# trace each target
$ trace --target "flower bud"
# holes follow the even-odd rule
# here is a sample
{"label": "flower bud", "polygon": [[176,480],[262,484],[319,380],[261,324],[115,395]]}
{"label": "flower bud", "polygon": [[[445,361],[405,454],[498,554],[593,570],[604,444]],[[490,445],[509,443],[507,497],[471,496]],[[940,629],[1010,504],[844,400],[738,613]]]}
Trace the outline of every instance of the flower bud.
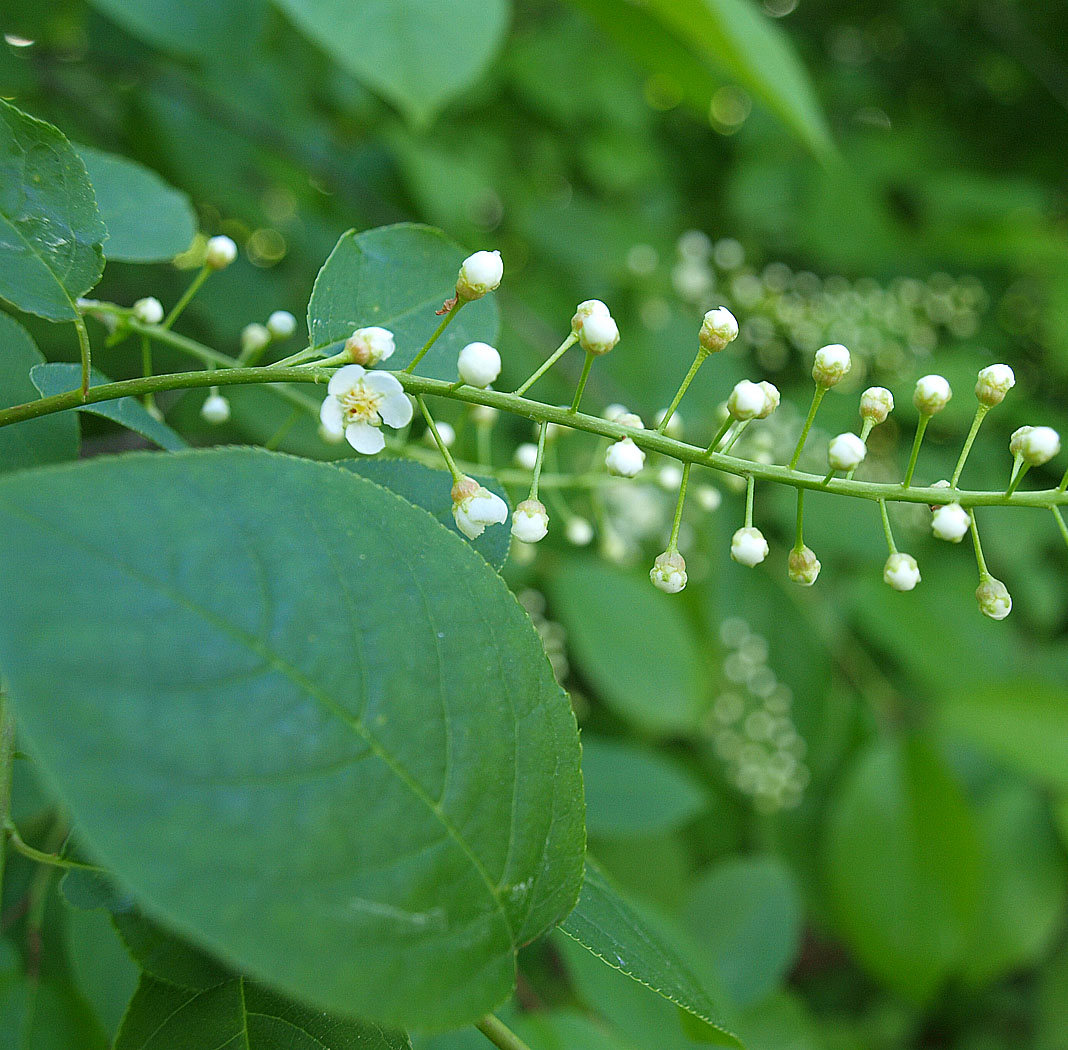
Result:
{"label": "flower bud", "polygon": [[264,325],[257,323],[250,323],[243,328],[240,339],[241,349],[244,354],[250,354],[258,352],[267,347],[271,340],[271,335],[269,331]]}
{"label": "flower bud", "polygon": [[[454,445],[456,438],[456,433],[454,427],[446,421],[437,421],[435,424],[438,435],[442,443],[446,448],[450,448]],[[424,443],[433,448],[437,448],[437,442],[434,437],[433,431],[428,428],[423,432],[423,439]]]}
{"label": "flower bud", "polygon": [[232,414],[228,399],[220,394],[216,393],[206,398],[201,408],[201,416],[207,422],[213,425],[220,425],[227,422]]}
{"label": "flower bud", "polygon": [[732,537],[730,556],[736,562],[747,567],[753,567],[764,561],[769,552],[769,547],[761,531],[754,527],[744,527],[737,530]]}
{"label": "flower bud", "polygon": [[626,477],[635,477],[643,468],[646,456],[645,452],[636,445],[631,438],[627,437],[610,445],[605,454],[605,464],[610,474]]}
{"label": "flower bud", "polygon": [[608,353],[619,341],[619,331],[616,323],[610,315],[593,314],[586,318],[578,334],[580,344],[587,352],[598,356]]}
{"label": "flower bud", "polygon": [[980,610],[984,615],[992,619],[1000,621],[1007,617],[1011,611],[1012,605],[1012,599],[1004,583],[986,573],[982,578],[976,592],[976,596]]}
{"label": "flower bud", "polygon": [[971,519],[969,513],[958,503],[951,503],[939,507],[932,516],[932,532],[937,538],[951,542],[959,543],[967,533],[970,527]]}
{"label": "flower bud", "polygon": [[818,349],[815,355],[812,371],[812,376],[816,383],[823,387],[831,387],[839,383],[850,370],[851,366],[851,358],[848,350],[843,344],[829,344]]}
{"label": "flower bud", "polygon": [[[930,488],[944,489],[948,489],[952,487],[950,481],[945,479],[941,479],[933,484]],[[933,504],[929,506],[932,513],[938,509],[941,505],[937,504]]]}
{"label": "flower bud", "polygon": [[267,321],[266,326],[272,337],[278,340],[284,340],[293,335],[296,329],[296,320],[293,314],[284,310],[278,310],[271,313]]}
{"label": "flower bud", "polygon": [[546,509],[540,501],[535,499],[527,499],[518,504],[512,516],[511,534],[524,543],[535,543],[544,538],[548,531],[548,517]]}
{"label": "flower bud", "polygon": [[612,403],[604,409],[602,416],[606,421],[613,422],[618,422],[621,417],[628,414],[628,409],[623,405],[616,403]]}
{"label": "flower bud", "polygon": [[577,336],[581,333],[586,320],[592,316],[610,317],[610,311],[606,304],[598,300],[592,299],[579,303],[571,323],[572,332]]}
{"label": "flower bud", "polygon": [[705,313],[699,334],[699,345],[708,352],[717,352],[722,350],[737,337],[739,330],[738,322],[732,313],[726,307],[718,307]]}
{"label": "flower bud", "polygon": [[132,314],[135,319],[144,324],[151,325],[159,324],[163,320],[164,312],[162,305],[156,297],[146,297],[138,300],[133,304]]}
{"label": "flower bud", "polygon": [[754,418],[759,419],[766,419],[778,408],[781,398],[778,388],[768,381],[761,381],[758,385],[763,390],[765,397],[765,402],[763,408],[758,412]]}
{"label": "flower bud", "polygon": [[894,407],[894,399],[892,394],[888,389],[881,387],[870,387],[861,394],[860,414],[863,419],[875,424],[880,424],[884,422]]}
{"label": "flower bud", "polygon": [[992,407],[1002,402],[1008,392],[1015,384],[1015,377],[1012,368],[1005,364],[995,364],[986,367],[979,371],[975,391],[976,396],[979,402],[988,407]]}
{"label": "flower bud", "polygon": [[369,326],[355,330],[345,343],[345,348],[354,363],[368,367],[372,367],[391,357],[395,351],[395,340],[392,332],[384,328],[376,326]]}
{"label": "flower bud", "polygon": [[499,251],[479,251],[466,258],[459,271],[455,292],[460,300],[469,301],[479,299],[489,292],[494,290],[500,285],[503,275],[503,264]]}
{"label": "flower bud", "polygon": [[1020,453],[1026,463],[1032,466],[1042,466],[1059,454],[1061,447],[1060,439],[1058,433],[1050,427],[1040,426],[1028,429],[1026,434],[1022,435],[1019,444]]}
{"label": "flower bud", "polygon": [[453,513],[457,526],[464,535],[471,539],[475,539],[482,534],[488,525],[505,523],[508,515],[507,505],[499,496],[480,485],[478,481],[468,476],[464,476],[452,487]]}
{"label": "flower bud", "polygon": [[568,541],[575,546],[586,546],[592,541],[594,533],[591,523],[586,519],[578,516],[574,516],[568,520],[565,530],[565,534]]}
{"label": "flower bud", "polygon": [[[676,439],[681,439],[683,435],[683,423],[681,415],[677,411],[673,413],[664,430],[666,436]],[[654,420],[654,425],[658,428],[666,415],[667,409],[662,409],[656,413]]]}
{"label": "flower bud", "polygon": [[748,380],[743,380],[735,385],[727,401],[727,408],[730,415],[736,420],[748,420],[754,418],[766,408],[767,395],[761,386]]}
{"label": "flower bud", "polygon": [[699,507],[706,512],[713,512],[719,509],[722,503],[722,496],[719,490],[710,485],[699,485],[695,490],[695,495]]}
{"label": "flower bud", "polygon": [[662,489],[668,492],[673,492],[677,491],[681,484],[683,472],[677,463],[670,463],[660,468],[656,478],[657,482]]}
{"label": "flower bud", "polygon": [[225,268],[235,261],[237,254],[237,247],[234,241],[226,236],[215,236],[208,240],[205,251],[205,265],[214,270],[220,270]]}
{"label": "flower bud", "polygon": [[466,384],[479,388],[485,388],[497,379],[501,370],[501,359],[497,350],[485,342],[473,342],[468,344],[460,351],[457,364],[459,378]]}
{"label": "flower bud", "polygon": [[952,397],[952,392],[948,381],[940,375],[927,375],[917,381],[913,397],[913,402],[916,408],[924,415],[930,416],[942,410]]}
{"label": "flower bud", "polygon": [[904,592],[911,591],[922,578],[915,558],[908,554],[896,552],[889,555],[884,567],[883,580],[893,589]]}
{"label": "flower bud", "polygon": [[676,551],[665,551],[656,557],[654,564],[650,572],[650,577],[652,584],[662,591],[669,594],[677,594],[685,588],[687,581],[685,562],[681,554]]}
{"label": "flower bud", "polygon": [[812,550],[807,546],[803,546],[799,549],[791,549],[788,558],[788,576],[791,581],[803,586],[811,586],[816,582],[822,565]]}
{"label": "flower bud", "polygon": [[528,442],[518,445],[514,452],[513,457],[517,465],[522,468],[529,471],[533,471],[537,462],[537,445]]}
{"label": "flower bud", "polygon": [[644,424],[640,416],[635,413],[625,411],[617,416],[614,421],[622,426],[634,429],[644,429]]}
{"label": "flower bud", "polygon": [[851,433],[838,434],[830,443],[828,450],[828,464],[834,470],[840,470],[847,471],[855,468],[863,461],[866,455],[866,448],[865,444],[858,435]]}

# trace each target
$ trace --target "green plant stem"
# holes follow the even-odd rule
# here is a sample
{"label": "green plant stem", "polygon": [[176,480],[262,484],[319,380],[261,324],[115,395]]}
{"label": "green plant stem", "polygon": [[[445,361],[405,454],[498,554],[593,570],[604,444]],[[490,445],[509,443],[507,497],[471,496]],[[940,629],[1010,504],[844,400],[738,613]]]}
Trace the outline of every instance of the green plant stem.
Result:
{"label": "green plant stem", "polygon": [[72,869],[96,871],[106,870],[97,866],[72,860],[53,853],[38,850],[28,845],[21,837],[15,825],[8,819],[4,829],[9,840],[16,851],[29,859],[41,864],[64,869]]}
{"label": "green plant stem", "polygon": [[663,434],[682,399],[704,361],[711,353],[700,346],[688,371],[669,406],[666,410],[663,418],[656,429],[656,433]]}
{"label": "green plant stem", "polygon": [[460,483],[464,476],[459,471],[453,458],[442,438],[422,396],[417,396],[416,401],[438,448],[452,476],[455,483]]}
{"label": "green plant stem", "polygon": [[476,454],[481,467],[489,470],[492,466],[492,446],[491,437],[493,421],[476,423]]}
{"label": "green plant stem", "polygon": [[972,537],[980,578],[982,581],[991,577],[986,564],[982,548],[974,511],[970,512]]}
{"label": "green plant stem", "polygon": [[585,389],[595,356],[592,352],[587,351],[583,367],[570,410],[573,413],[577,412]]}
{"label": "green plant stem", "polygon": [[1008,487],[1005,494],[1010,497],[1015,493],[1019,485],[1030,469],[1030,464],[1022,461],[1014,471]]}
{"label": "green plant stem", "polygon": [[404,371],[409,374],[413,373],[415,368],[458,313],[466,301],[457,297],[447,311],[443,319],[425,344],[416,355]]}
{"label": "green plant stem", "polygon": [[542,423],[539,433],[536,458],[529,495],[528,499],[535,500],[538,498],[538,492],[543,463],[545,448],[546,434],[548,427],[548,423]]}
{"label": "green plant stem", "polygon": [[878,502],[880,510],[884,532],[890,556],[898,552],[894,539],[889,519],[886,500],[881,498]]}
{"label": "green plant stem", "polygon": [[[152,354],[151,343],[147,336],[141,335],[142,366],[143,376],[148,377],[153,374]],[[146,408],[150,410],[155,406],[154,398],[152,393],[147,393],[144,397],[143,402]]]}
{"label": "green plant stem", "polygon": [[285,438],[297,423],[303,414],[302,409],[298,407],[295,407],[288,418],[282,423],[271,437],[265,443],[263,447],[268,450],[275,450]]}
{"label": "green plant stem", "polygon": [[320,347],[306,347],[284,358],[272,363],[272,367],[285,367],[308,362],[321,355],[324,348]]}
{"label": "green plant stem", "polygon": [[201,288],[213,271],[211,267],[205,264],[201,268],[176,304],[158,327],[164,330],[170,329]]}
{"label": "green plant stem", "polygon": [[926,414],[920,414],[910,455],[904,478],[901,486],[906,489],[910,487],[917,462],[921,444],[931,416]]}
{"label": "green plant stem", "polygon": [[535,372],[519,387],[514,391],[514,395],[523,395],[540,377],[544,375],[567,350],[578,341],[578,337],[573,331]]}
{"label": "green plant stem", "polygon": [[689,476],[692,463],[686,463],[683,468],[673,523],[667,550],[669,553],[678,551],[677,542],[681,524]]}
{"label": "green plant stem", "polygon": [[794,470],[800,458],[821,402],[829,388],[821,384],[817,383],[811,404],[794,452],[789,463],[789,469]]}
{"label": "green plant stem", "polygon": [[87,328],[84,319],[79,313],[73,321],[76,331],[79,344],[81,364],[81,393],[84,400],[90,385],[91,367],[91,345]]}
{"label": "green plant stem", "polygon": [[744,524],[746,528],[752,527],[755,486],[755,479],[753,475],[749,474],[746,479],[747,485],[745,511],[745,519]]}
{"label": "green plant stem", "polygon": [[[873,420],[869,418],[865,418],[863,422],[861,431],[859,436],[862,442],[866,445],[867,440],[875,424]],[[859,464],[848,470],[844,476],[846,480],[852,480],[853,477],[859,465]]]}
{"label": "green plant stem", "polygon": [[[10,702],[5,693],[0,688],[0,829],[6,828],[10,820],[14,754],[15,754],[15,730],[13,714]],[[0,896],[2,894],[6,852],[3,835],[0,833]]]}
{"label": "green plant stem", "polygon": [[990,406],[980,403],[978,407],[969,432],[950,480],[950,488],[956,488],[958,482],[977,434]]}
{"label": "green plant stem", "polygon": [[798,489],[797,494],[796,527],[796,534],[794,548],[795,551],[801,551],[804,545],[803,536],[804,496],[804,489]]}
{"label": "green plant stem", "polygon": [[735,421],[729,414],[719,428],[707,449],[708,454],[713,454],[727,432]]}
{"label": "green plant stem", "polygon": [[739,424],[724,447],[723,454],[728,455],[752,421],[750,418],[739,422]]}
{"label": "green plant stem", "polygon": [[492,1043],[501,1050],[530,1050],[529,1046],[493,1014],[488,1014],[475,1023],[475,1027]]}
{"label": "green plant stem", "polygon": [[1068,546],[1068,528],[1059,508],[1052,505],[1051,509],[1062,537],[1065,541]]}
{"label": "green plant stem", "polygon": [[1056,490],[1058,492],[1065,492],[1068,488],[1068,469],[1066,469],[1065,473],[1060,482]]}

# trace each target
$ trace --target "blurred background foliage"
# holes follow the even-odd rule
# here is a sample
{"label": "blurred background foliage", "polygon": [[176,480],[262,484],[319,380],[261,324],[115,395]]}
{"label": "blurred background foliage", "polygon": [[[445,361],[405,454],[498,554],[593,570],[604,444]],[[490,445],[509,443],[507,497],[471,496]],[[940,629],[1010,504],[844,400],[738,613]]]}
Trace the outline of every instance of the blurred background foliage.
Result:
{"label": "blurred background foliage", "polygon": [[[826,401],[807,465],[819,470],[827,435],[855,427],[857,393],[874,380],[898,393],[898,413],[873,435],[866,477],[899,478],[915,418],[908,395],[916,375],[944,372],[958,395],[931,427],[917,479],[948,476],[971,415],[974,372],[994,360],[1012,364],[1019,384],[986,425],[963,480],[971,488],[1006,484],[1008,433],[1025,422],[1068,429],[1068,223],[1064,158],[1068,127],[1068,9],[1018,0],[572,0],[394,0],[390,3],[294,0],[2,0],[0,95],[62,128],[73,141],[138,160],[191,198],[205,234],[228,233],[243,246],[241,262],[205,288],[184,321],[194,335],[233,353],[242,327],[284,307],[302,317],[316,272],[342,231],[413,219],[437,225],[464,245],[502,250],[502,389],[516,385],[565,334],[576,301],[595,296],[610,303],[624,339],[594,370],[586,404],[623,403],[649,421],[670,398],[694,351],[701,312],[723,302],[740,317],[743,337],[704,368],[681,408],[688,438],[709,440],[719,402],[738,378],[770,378],[785,391],[783,409],[741,444],[748,455],[784,461],[810,392],[806,364],[817,345],[841,340],[854,350],[855,371]],[[738,493],[716,476],[690,502],[682,540],[692,585],[675,600],[652,590],[644,575],[666,536],[676,480],[669,465],[650,463],[638,483],[553,498],[556,525],[579,513],[598,525],[591,548],[568,547],[559,529],[534,559],[515,549],[506,573],[533,617],[584,726],[591,851],[687,952],[753,1050],[1064,1050],[1068,1045],[1068,594],[1065,549],[1045,513],[995,510],[981,516],[990,565],[1015,595],[1013,617],[994,625],[976,611],[971,551],[932,542],[921,507],[895,514],[899,545],[919,558],[924,583],[909,596],[881,584],[882,534],[872,505],[829,497],[809,499],[806,538],[825,565],[817,587],[802,592],[784,579],[794,508],[789,492],[757,490],[757,521],[773,541],[771,559],[753,573],[725,555],[741,513]],[[562,939],[529,948],[511,1020],[534,1046],[661,1050],[692,1045],[673,1008]],[[113,1031],[129,976],[106,923],[58,915],[58,942],[42,949],[51,1027],[34,1046],[86,1046],[90,1026]],[[234,420],[220,432],[199,421],[200,394],[163,400],[171,422],[196,440],[266,441],[289,412],[255,390],[234,390]],[[178,266],[110,263],[98,295],[125,303],[151,293],[172,304],[190,277]],[[582,470],[602,453],[582,436],[563,435],[551,446],[552,468]],[[531,433],[503,418],[486,439],[499,467]],[[50,360],[76,359],[70,331],[29,322]],[[134,346],[102,348],[93,359],[114,379],[138,373]],[[577,353],[534,391],[547,399],[568,399],[580,364]],[[308,419],[290,430],[282,449],[331,456]],[[443,406],[471,459],[481,425]],[[14,857],[4,900],[17,903],[33,871]],[[29,827],[43,803],[26,780],[15,802]],[[115,447],[108,422],[83,420],[88,446]],[[481,1045],[470,1033],[425,1042],[437,1050]],[[16,960],[0,941],[0,1006]],[[10,937],[27,920],[7,908]],[[1058,476],[1032,471],[1036,487]]]}

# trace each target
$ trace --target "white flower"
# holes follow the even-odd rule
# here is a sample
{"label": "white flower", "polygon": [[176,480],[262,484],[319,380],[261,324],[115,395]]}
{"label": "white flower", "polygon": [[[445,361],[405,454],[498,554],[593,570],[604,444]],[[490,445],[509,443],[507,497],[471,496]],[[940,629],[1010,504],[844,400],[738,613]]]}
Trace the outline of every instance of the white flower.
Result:
{"label": "white flower", "polygon": [[453,513],[457,526],[464,535],[471,539],[475,539],[482,534],[488,525],[505,523],[508,515],[507,504],[497,495],[479,484],[475,479],[465,476],[452,487]]}
{"label": "white flower", "polygon": [[503,263],[499,251],[479,251],[466,258],[459,271],[456,287],[456,293],[459,299],[469,301],[478,299],[499,286],[503,276]]}
{"label": "white flower", "polygon": [[722,350],[737,337],[739,330],[739,325],[734,315],[725,307],[718,307],[705,313],[699,333],[699,345],[708,352],[717,352]]}
{"label": "white flower", "polygon": [[830,443],[828,450],[828,464],[834,470],[842,470],[847,471],[853,469],[863,461],[866,455],[866,448],[865,444],[858,435],[851,433],[843,433],[835,437]]}
{"label": "white flower", "polygon": [[535,499],[528,499],[520,502],[513,513],[512,518],[511,534],[524,543],[535,543],[544,538],[548,531],[548,524],[549,520],[546,509],[540,501]]}
{"label": "white flower", "polygon": [[803,586],[811,586],[816,582],[822,565],[813,551],[807,545],[797,549],[791,549],[788,558],[788,578],[793,582]]}
{"label": "white flower", "polygon": [[237,258],[237,247],[234,241],[226,236],[215,236],[208,240],[205,251],[205,265],[215,270],[220,270],[226,268]]}
{"label": "white flower", "polygon": [[643,468],[646,456],[645,452],[636,446],[632,439],[628,437],[610,445],[605,454],[605,464],[610,474],[626,477],[635,477]]}
{"label": "white flower", "polygon": [[719,490],[710,485],[699,485],[695,490],[695,494],[699,507],[706,512],[714,512],[722,505],[722,496]]}
{"label": "white flower", "polygon": [[862,392],[860,406],[860,414],[862,418],[876,424],[884,423],[894,406],[894,399],[891,391],[883,387],[871,387]]}
{"label": "white flower", "polygon": [[1002,402],[1010,389],[1015,385],[1015,377],[1012,368],[1005,364],[995,364],[986,367],[979,371],[975,391],[976,396],[980,403],[988,407],[992,407]]}
{"label": "white flower", "polygon": [[687,576],[684,558],[676,551],[665,551],[656,557],[654,564],[650,572],[650,577],[652,584],[662,591],[669,594],[677,594],[685,588],[687,581]]}
{"label": "white flower", "polygon": [[344,431],[338,432],[328,430],[321,422],[317,428],[318,435],[325,443],[335,445],[342,443],[345,439]]}
{"label": "white flower", "polygon": [[768,381],[761,381],[758,385],[763,390],[765,397],[765,402],[763,408],[758,412],[754,418],[761,419],[766,419],[778,408],[781,398],[778,388]]}
{"label": "white flower", "polygon": [[533,471],[536,465],[537,459],[537,445],[530,443],[521,443],[515,450],[513,456],[517,465],[526,470]]}
{"label": "white flower", "polygon": [[220,425],[228,421],[231,415],[231,408],[228,399],[217,393],[213,393],[206,398],[201,408],[201,416],[207,422],[213,425]]}
{"label": "white flower", "polygon": [[568,520],[565,529],[565,534],[568,541],[575,546],[586,546],[592,541],[594,533],[591,523],[586,519],[579,516],[574,516]]}
{"label": "white flower", "polygon": [[266,326],[273,338],[279,340],[284,340],[293,335],[296,329],[296,320],[293,314],[284,310],[278,310],[271,313],[267,321]]}
{"label": "white flower", "polygon": [[163,320],[164,312],[162,305],[156,297],[146,297],[138,300],[133,304],[132,313],[135,319],[144,324],[151,325],[159,324]]}
{"label": "white flower", "polygon": [[613,318],[609,315],[592,314],[586,318],[578,333],[580,345],[589,353],[599,356],[608,353],[619,341],[619,330]]}
{"label": "white flower", "polygon": [[[933,484],[930,488],[943,489],[948,489],[952,487],[950,481],[945,479],[941,479]],[[937,504],[933,504],[929,506],[932,513],[938,509],[941,505]]]}
{"label": "white flower", "polygon": [[479,388],[485,388],[497,379],[501,370],[501,359],[497,350],[487,343],[477,341],[468,344],[460,351],[457,364],[459,378],[466,384]]}
{"label": "white flower", "polygon": [[971,522],[970,514],[958,503],[950,503],[937,508],[932,517],[932,532],[937,538],[952,542],[959,543],[968,532]]}
{"label": "white flower", "polygon": [[1059,454],[1061,447],[1060,439],[1058,433],[1050,427],[1041,426],[1028,428],[1026,433],[1022,435],[1019,444],[1020,452],[1025,462],[1031,466],[1041,466],[1049,461]]}
{"label": "white flower", "polygon": [[1011,596],[1003,582],[987,574],[983,576],[976,592],[976,596],[981,612],[989,618],[1000,621],[1008,616],[1012,608]]}
{"label": "white flower", "polygon": [[730,556],[736,562],[747,567],[753,567],[764,561],[770,551],[766,540],[760,530],[754,527],[744,527],[737,530],[732,537]]}
{"label": "white flower", "polygon": [[594,299],[585,301],[579,304],[573,317],[571,325],[572,331],[576,336],[580,335],[586,321],[592,316],[609,317],[611,312],[605,303]]}
{"label": "white flower", "polygon": [[398,380],[387,372],[365,370],[361,365],[353,364],[338,369],[328,383],[328,394],[320,410],[321,423],[327,431],[335,435],[343,433],[350,445],[360,453],[370,455],[381,451],[385,444],[380,428],[382,424],[397,428],[407,425],[411,420],[413,412],[411,403]]}
{"label": "white flower", "polygon": [[851,369],[851,358],[848,350],[843,344],[829,344],[818,349],[815,355],[812,371],[813,378],[818,385],[825,387],[831,387],[837,384]]}
{"label": "white flower", "polygon": [[391,357],[395,351],[395,341],[392,331],[375,325],[357,329],[346,339],[345,348],[355,364],[372,367]]}
{"label": "white flower", "polygon": [[[681,415],[676,411],[671,417],[664,430],[666,436],[677,439],[681,439],[683,435],[683,423]],[[654,418],[654,426],[659,427],[666,415],[667,409],[661,409],[656,414]]]}
{"label": "white flower", "polygon": [[767,395],[761,386],[748,380],[743,380],[735,385],[727,401],[728,412],[735,420],[747,420],[755,417],[764,410],[767,399]]}
{"label": "white flower", "polygon": [[247,355],[260,351],[267,347],[271,340],[271,333],[264,325],[257,323],[250,323],[243,328],[240,338],[242,352]]}
{"label": "white flower", "polygon": [[[456,433],[454,427],[446,421],[436,421],[435,425],[437,430],[438,435],[446,448],[450,448],[454,445],[456,438]],[[423,434],[423,439],[424,443],[433,448],[437,448],[437,443],[431,430],[428,427]]]}
{"label": "white flower", "polygon": [[884,567],[883,578],[884,582],[894,589],[902,592],[911,591],[922,578],[916,560],[910,554],[896,552],[889,555]]}
{"label": "white flower", "polygon": [[952,397],[952,392],[948,381],[940,375],[927,375],[918,380],[914,391],[913,400],[915,406],[923,415],[932,415],[943,409]]}

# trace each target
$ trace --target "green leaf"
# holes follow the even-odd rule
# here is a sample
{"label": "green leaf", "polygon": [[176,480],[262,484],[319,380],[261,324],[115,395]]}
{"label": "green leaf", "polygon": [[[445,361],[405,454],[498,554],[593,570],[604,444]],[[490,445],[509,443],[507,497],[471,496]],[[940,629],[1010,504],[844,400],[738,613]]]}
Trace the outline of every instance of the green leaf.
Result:
{"label": "green leaf", "polygon": [[818,156],[827,157],[833,150],[828,128],[812,84],[784,30],[770,19],[750,0],[647,0],[646,9],[688,42],[699,54],[712,59],[758,99]]}
{"label": "green leaf", "polygon": [[[106,1038],[91,1010],[70,982],[58,976],[47,976],[39,980],[32,980],[15,968],[5,965],[0,973],[0,1033],[4,1038],[3,1046],[25,1050],[105,1050]],[[7,942],[0,942],[1,949]]]}
{"label": "green leaf", "polygon": [[[360,457],[356,459],[342,461],[338,465],[376,482],[426,510],[448,529],[461,536],[452,513],[451,493],[452,477],[447,471],[433,469],[411,460]],[[490,527],[476,540],[464,539],[498,571],[502,568],[508,556],[511,538],[510,527],[506,524]],[[480,482],[508,503],[507,493],[493,478],[479,477]]]}
{"label": "green leaf", "polygon": [[39,121],[0,99],[0,295],[19,309],[55,321],[74,321],[78,315],[74,302],[97,283],[103,270],[104,260],[101,245],[107,232],[99,213],[85,166],[61,132],[50,124]]}
{"label": "green leaf", "polygon": [[744,1008],[759,1002],[779,985],[795,958],[800,945],[803,905],[792,873],[779,861],[771,857],[733,858],[720,864],[693,885],[686,911],[688,928],[709,959],[725,992],[738,1007]]}
{"label": "green leaf", "polygon": [[[79,435],[76,417],[69,413],[59,413],[0,428],[0,473],[7,471],[76,459],[78,455]],[[44,359],[25,328],[8,315],[0,313],[0,408],[38,400],[39,394],[30,378],[31,369],[44,363]]]}
{"label": "green leaf", "polygon": [[[355,328],[374,325],[392,330],[398,349],[387,365],[392,369],[405,368],[442,320],[435,314],[445,300],[453,296],[458,271],[467,253],[435,229],[414,224],[400,224],[358,233],[350,231],[341,237],[316,279],[308,309],[308,324],[312,345],[324,347],[345,341]],[[493,294],[465,305],[418,367],[421,375],[455,380],[458,350],[471,341],[495,342],[499,318]]]}
{"label": "green leaf", "polygon": [[126,949],[147,974],[171,984],[193,990],[204,990],[222,983],[233,975],[227,968],[193,946],[155,924],[135,909],[129,907],[113,910],[112,921]]}
{"label": "green leaf", "polygon": [[[706,693],[696,636],[677,604],[668,602],[643,578],[592,558],[575,558],[567,560],[549,581],[553,615],[567,628],[569,649],[583,673],[607,704],[623,717],[644,730],[665,735],[694,729],[705,707]],[[613,618],[611,632],[604,629],[606,610],[627,609],[627,615]]]}
{"label": "green leaf", "polygon": [[338,1019],[284,999],[240,977],[206,990],[183,989],[144,975],[131,1002],[113,1050],[329,1050],[411,1050],[411,1043],[404,1033],[388,1032],[370,1023]]}
{"label": "green leaf", "polygon": [[103,251],[108,260],[141,263],[169,261],[189,247],[197,228],[196,218],[188,197],[165,182],[153,171],[129,159],[81,145],[75,147],[85,166],[94,189],[98,208],[109,233]]}
{"label": "green leaf", "polygon": [[1068,791],[1068,691],[1040,681],[1015,680],[995,682],[946,696],[940,702],[938,711],[941,725],[950,732],[970,741],[985,751],[1056,790]]}
{"label": "green leaf", "polygon": [[[141,435],[166,450],[175,451],[189,447],[184,439],[170,427],[153,417],[138,399],[128,396],[112,400],[76,406],[76,411],[82,411],[108,419]],[[43,398],[80,389],[81,366],[73,363],[55,362],[34,366],[30,372],[30,379]],[[113,382],[110,378],[93,368],[90,378],[90,387]]]}
{"label": "green leaf", "polygon": [[709,799],[700,783],[673,762],[655,752],[630,744],[584,733],[582,737],[583,753],[582,761],[586,799],[588,832],[592,835],[622,837],[659,834],[674,830],[692,819],[706,808]]}
{"label": "green leaf", "polygon": [[865,966],[894,991],[918,1003],[928,1000],[945,978],[962,963],[978,908],[982,876],[980,846],[975,818],[957,784],[930,743],[921,737],[910,737],[901,743],[875,745],[862,755],[845,782],[831,813],[826,858],[831,899],[838,916],[840,930]]}
{"label": "green leaf", "polygon": [[403,112],[412,123],[425,124],[448,102],[478,79],[502,44],[508,23],[510,6],[507,0],[481,0],[477,5],[461,0],[364,0],[356,5],[344,0],[275,0],[276,5],[288,14],[295,24],[346,70]]}
{"label": "green leaf", "polygon": [[587,856],[585,878],[578,904],[558,928],[610,966],[624,973],[669,1000],[707,1024],[723,1046],[741,1046],[740,1042],[719,1023],[717,1009],[678,953],[663,941],[609,882],[597,865]]}
{"label": "green leaf", "polygon": [[134,454],[0,479],[0,603],[0,657],[20,728],[67,804],[89,853],[128,886],[151,917],[240,969],[305,1002],[403,1027],[443,1028],[472,1021],[506,997],[514,984],[516,948],[555,924],[572,906],[580,890],[584,830],[577,729],[527,615],[484,560],[420,509],[373,483],[335,467],[249,448],[174,454]]}
{"label": "green leaf", "polygon": [[107,915],[103,911],[71,910],[66,915],[67,956],[75,983],[89,1002],[109,1037],[113,1037],[117,1031],[129,1001],[137,986],[140,970],[131,960]]}

